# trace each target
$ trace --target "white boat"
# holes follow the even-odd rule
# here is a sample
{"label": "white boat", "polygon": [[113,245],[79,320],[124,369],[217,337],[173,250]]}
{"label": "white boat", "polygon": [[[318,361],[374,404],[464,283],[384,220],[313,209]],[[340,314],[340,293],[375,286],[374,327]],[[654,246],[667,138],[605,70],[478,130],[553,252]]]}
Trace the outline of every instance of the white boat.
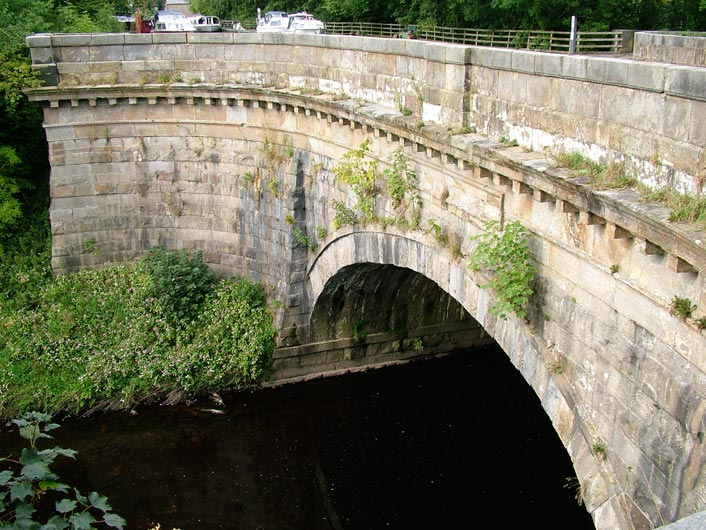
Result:
{"label": "white boat", "polygon": [[162,10],[155,13],[154,27],[153,32],[178,32],[193,31],[193,27],[184,14],[178,11]]}
{"label": "white boat", "polygon": [[221,31],[222,27],[219,18],[214,16],[207,16],[198,14],[187,16],[178,11],[165,10],[156,12],[155,21],[154,32],[212,32]]}
{"label": "white boat", "polygon": [[197,14],[187,17],[187,18],[193,29],[193,31],[200,32],[218,32],[223,30],[219,17]]}
{"label": "white boat", "polygon": [[319,34],[324,32],[325,26],[323,22],[315,18],[310,14],[306,12],[301,12],[292,14],[282,11],[268,11],[262,18],[260,9],[258,7],[257,14],[257,24],[256,31],[260,33],[280,33]]}

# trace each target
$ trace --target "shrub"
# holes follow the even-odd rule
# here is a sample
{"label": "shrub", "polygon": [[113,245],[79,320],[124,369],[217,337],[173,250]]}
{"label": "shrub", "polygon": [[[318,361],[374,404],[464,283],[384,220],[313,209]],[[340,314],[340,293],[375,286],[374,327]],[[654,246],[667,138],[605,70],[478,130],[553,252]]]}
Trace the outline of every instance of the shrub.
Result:
{"label": "shrub", "polygon": [[197,313],[206,296],[211,290],[215,281],[215,276],[202,259],[202,253],[196,250],[191,256],[186,249],[176,252],[167,251],[164,247],[158,246],[151,249],[146,257],[141,263],[144,270],[150,275],[151,281],[147,289],[146,296],[154,299],[164,316],[172,321],[191,320]]}

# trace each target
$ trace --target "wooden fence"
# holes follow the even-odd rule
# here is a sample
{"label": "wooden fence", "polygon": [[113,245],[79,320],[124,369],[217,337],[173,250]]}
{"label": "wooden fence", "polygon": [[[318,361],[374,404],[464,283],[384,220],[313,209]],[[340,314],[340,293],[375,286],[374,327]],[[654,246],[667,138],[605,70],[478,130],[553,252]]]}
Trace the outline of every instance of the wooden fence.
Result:
{"label": "wooden fence", "polygon": [[[498,30],[444,27],[434,26],[409,26],[397,24],[362,22],[326,22],[325,33],[331,34],[399,38],[407,38],[410,28],[416,39],[447,42],[460,44],[562,52],[566,53],[571,51],[571,32],[528,30]],[[632,52],[633,32],[624,29],[604,32],[577,32],[575,51],[579,53],[619,53]],[[245,31],[253,31],[256,25],[254,20],[241,21]],[[234,21],[222,20],[222,25],[230,29]]]}

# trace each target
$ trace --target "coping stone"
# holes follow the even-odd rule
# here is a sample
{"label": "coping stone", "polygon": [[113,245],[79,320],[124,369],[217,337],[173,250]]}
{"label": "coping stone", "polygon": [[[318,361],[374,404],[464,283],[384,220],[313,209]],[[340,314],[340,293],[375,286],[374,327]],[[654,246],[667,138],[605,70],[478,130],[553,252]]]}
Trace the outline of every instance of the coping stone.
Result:
{"label": "coping stone", "polygon": [[91,44],[95,46],[114,45],[123,45],[125,42],[125,38],[127,34],[123,33],[105,33],[101,34],[97,34],[93,35],[91,40]]}
{"label": "coping stone", "polygon": [[52,35],[48,34],[36,34],[25,37],[25,41],[28,47],[32,48],[35,47],[52,47]]}
{"label": "coping stone", "polygon": [[665,74],[666,66],[654,63],[632,62],[628,68],[628,86],[656,92],[663,92],[665,84]]}
{"label": "coping stone", "polygon": [[187,36],[185,32],[163,33],[158,32],[152,34],[152,42],[155,44],[181,44],[187,42]]}
{"label": "coping stone", "polygon": [[92,40],[94,35],[88,34],[63,34],[59,35],[52,35],[52,44],[56,46],[92,46]]}
{"label": "coping stone", "polygon": [[586,80],[593,82],[605,84],[626,86],[628,83],[628,69],[630,62],[618,59],[598,58],[589,58],[586,67]]}
{"label": "coping stone", "polygon": [[703,511],[670,524],[660,527],[655,530],[703,530],[706,526],[706,511]]}
{"label": "coping stone", "polygon": [[512,52],[511,57],[512,70],[518,72],[534,75],[535,73],[535,67],[537,59],[537,54],[532,52],[516,51],[518,50]]}
{"label": "coping stone", "polygon": [[484,67],[502,70],[512,70],[512,51],[504,49],[475,46],[472,49],[472,60],[473,64]]}
{"label": "coping stone", "polygon": [[675,67],[677,66],[666,69],[665,92],[683,97],[706,101],[706,69],[701,67]]}

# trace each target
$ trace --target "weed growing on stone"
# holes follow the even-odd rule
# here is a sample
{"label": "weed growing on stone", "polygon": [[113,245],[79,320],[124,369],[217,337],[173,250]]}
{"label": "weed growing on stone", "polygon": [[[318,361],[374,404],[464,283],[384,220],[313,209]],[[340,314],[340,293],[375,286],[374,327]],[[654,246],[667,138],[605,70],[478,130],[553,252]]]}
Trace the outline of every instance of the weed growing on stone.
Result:
{"label": "weed growing on stone", "polygon": [[674,296],[671,302],[670,307],[670,314],[678,317],[684,320],[692,316],[692,314],[696,311],[697,307],[696,305],[692,304],[691,299]]}
{"label": "weed growing on stone", "polygon": [[487,223],[485,232],[471,239],[477,241],[468,268],[473,271],[485,271],[490,277],[490,281],[481,288],[491,288],[498,299],[489,309],[491,313],[506,319],[508,312],[513,312],[520,318],[526,318],[524,306],[534,292],[532,288],[537,271],[536,267],[532,264],[527,243],[528,231],[519,221],[508,223],[503,230],[499,222],[494,221]]}

